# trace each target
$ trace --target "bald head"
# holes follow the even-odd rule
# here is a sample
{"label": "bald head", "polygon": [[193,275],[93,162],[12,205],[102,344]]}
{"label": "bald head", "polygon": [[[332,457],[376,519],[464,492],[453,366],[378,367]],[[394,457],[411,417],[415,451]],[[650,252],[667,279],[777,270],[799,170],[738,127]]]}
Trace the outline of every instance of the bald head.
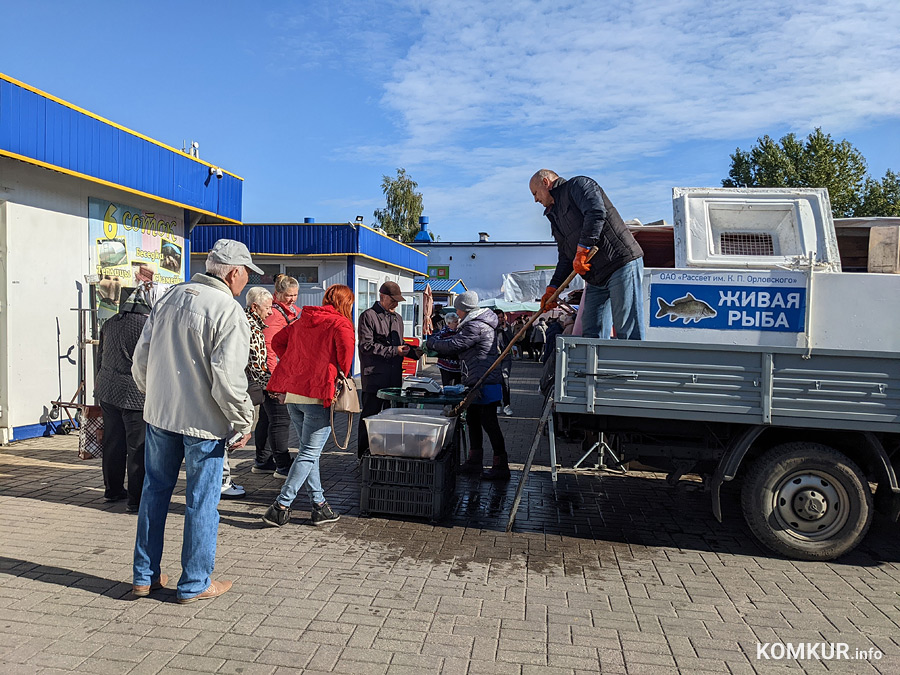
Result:
{"label": "bald head", "polygon": [[550,189],[555,181],[559,178],[557,173],[548,169],[541,169],[532,176],[529,183],[529,188],[534,197],[534,202],[542,204],[545,208],[554,205],[554,199],[550,193]]}

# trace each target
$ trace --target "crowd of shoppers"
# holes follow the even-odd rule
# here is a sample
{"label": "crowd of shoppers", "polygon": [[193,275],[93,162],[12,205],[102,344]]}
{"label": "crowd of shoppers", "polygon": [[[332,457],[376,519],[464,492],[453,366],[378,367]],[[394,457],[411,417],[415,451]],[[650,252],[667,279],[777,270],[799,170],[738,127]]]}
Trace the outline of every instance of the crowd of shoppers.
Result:
{"label": "crowd of shoppers", "polygon": [[[380,389],[401,386],[403,358],[420,358],[422,351],[407,344],[397,307],[404,299],[398,284],[388,281],[379,288],[379,300],[360,314],[356,335],[353,326],[354,294],[348,286],[328,286],[321,305],[296,307],[300,284],[292,276],[276,275],[273,293],[259,286],[247,289],[244,308],[236,301],[248,284],[250,272],[263,275],[243,243],[222,238],[208,252],[205,270],[161,296],[160,286],[147,281],[122,301],[119,313],[104,324],[101,333],[96,393],[103,411],[105,430],[103,468],[106,501],[127,499],[126,510],[137,513],[132,592],[138,598],[166,586],[169,578],[160,568],[168,509],[182,465],[186,476],[182,571],[176,586],[176,601],[183,604],[216,597],[230,590],[233,582],[212,579],[219,520],[217,507],[220,498],[241,498],[246,492],[232,481],[228,452],[246,446],[255,427],[256,447],[252,471],[285,478],[282,488],[261,519],[267,526],[282,527],[289,522],[297,495],[304,489],[310,501],[310,524],[320,525],[337,521],[341,516],[326,501],[318,463],[332,429],[336,377],[352,373],[354,352],[358,346],[362,386],[358,446],[360,458],[369,450],[364,419],[379,412],[387,403],[376,396]],[[503,312],[478,307],[478,294],[469,290],[456,298],[453,312],[435,317],[436,332],[427,338],[427,347],[439,355],[438,364],[444,384],[480,385],[478,396],[466,410],[471,449],[459,472],[479,475],[485,480],[507,480],[511,476],[497,409],[512,416],[509,381],[512,355],[488,372],[517,331]],[[541,351],[547,335],[542,326],[533,339],[532,355]],[[287,445],[291,424],[300,443],[294,459]],[[493,458],[488,468],[483,467],[485,435],[490,440]]]}

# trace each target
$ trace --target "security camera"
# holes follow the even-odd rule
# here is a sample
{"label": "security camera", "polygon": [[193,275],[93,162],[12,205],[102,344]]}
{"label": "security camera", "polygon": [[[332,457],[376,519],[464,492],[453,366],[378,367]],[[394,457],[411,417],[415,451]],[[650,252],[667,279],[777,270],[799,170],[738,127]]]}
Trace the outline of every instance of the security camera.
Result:
{"label": "security camera", "polygon": [[217,168],[215,173],[218,180],[223,178],[223,171],[219,168]]}

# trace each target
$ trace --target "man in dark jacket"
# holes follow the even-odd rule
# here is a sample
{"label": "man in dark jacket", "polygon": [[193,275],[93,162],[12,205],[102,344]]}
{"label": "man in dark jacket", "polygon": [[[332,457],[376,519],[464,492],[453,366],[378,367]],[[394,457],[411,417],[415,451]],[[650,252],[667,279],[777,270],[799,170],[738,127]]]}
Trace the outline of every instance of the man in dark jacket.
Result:
{"label": "man in dark jacket", "polygon": [[358,347],[361,370],[362,398],[362,407],[358,429],[358,457],[362,457],[369,450],[369,441],[364,419],[380,412],[389,402],[377,398],[377,393],[381,388],[400,387],[402,383],[402,365],[404,357],[411,349],[403,340],[403,320],[395,311],[400,302],[405,300],[397,283],[388,281],[381,285],[379,301],[360,315],[358,326]]}
{"label": "man in dark jacket", "polygon": [[[542,169],[532,176],[529,186],[535,201],[545,207],[544,214],[551,223],[551,230],[558,247],[558,265],[542,300],[542,305],[546,310],[556,305],[548,305],[548,299],[573,269],[585,278],[585,285],[582,336],[609,338],[610,328],[601,320],[608,305],[611,309],[616,337],[622,339],[643,339],[643,294],[642,290],[643,252],[619,214],[600,186],[590,178],[581,175],[567,180],[550,170]],[[585,258],[592,246],[597,246],[598,252],[589,263]]]}

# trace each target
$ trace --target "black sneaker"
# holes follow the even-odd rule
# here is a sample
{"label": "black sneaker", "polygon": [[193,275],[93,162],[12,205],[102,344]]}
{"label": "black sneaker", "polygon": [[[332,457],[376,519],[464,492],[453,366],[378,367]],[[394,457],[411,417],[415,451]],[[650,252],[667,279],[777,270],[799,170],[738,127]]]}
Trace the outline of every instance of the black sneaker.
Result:
{"label": "black sneaker", "polygon": [[340,515],[334,512],[326,501],[321,504],[314,504],[311,513],[311,523],[316,526],[337,521],[340,517]]}
{"label": "black sneaker", "polygon": [[128,492],[124,490],[118,493],[114,493],[104,492],[104,501],[109,502],[115,502],[123,500],[129,498]]}
{"label": "black sneaker", "polygon": [[274,471],[276,467],[274,461],[263,464],[257,464],[256,462],[252,465],[251,470],[252,473],[263,474],[270,473]]}
{"label": "black sneaker", "polygon": [[270,506],[262,517],[262,521],[267,524],[274,527],[280,527],[284,525],[289,521],[291,514],[291,509],[287,507],[282,507],[276,502]]}

